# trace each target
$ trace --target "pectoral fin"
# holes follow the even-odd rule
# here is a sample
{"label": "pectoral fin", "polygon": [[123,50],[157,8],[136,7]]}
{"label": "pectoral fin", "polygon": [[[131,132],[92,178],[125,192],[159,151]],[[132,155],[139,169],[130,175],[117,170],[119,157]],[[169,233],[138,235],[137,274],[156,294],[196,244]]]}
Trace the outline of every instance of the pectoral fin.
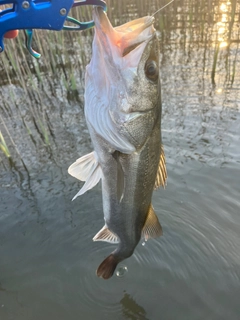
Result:
{"label": "pectoral fin", "polygon": [[165,155],[163,147],[163,145],[161,145],[161,152],[159,164],[157,175],[156,177],[154,189],[156,190],[157,189],[161,186],[165,187],[167,183],[167,175],[166,162]]}
{"label": "pectoral fin", "polygon": [[97,161],[95,152],[92,152],[76,160],[68,169],[68,173],[72,176],[82,181],[86,181],[95,169],[98,164],[98,161]]}
{"label": "pectoral fin", "polygon": [[157,217],[153,208],[151,204],[148,213],[144,226],[142,230],[142,236],[145,240],[146,241],[150,238],[156,238],[161,236],[162,234],[162,228]]}
{"label": "pectoral fin", "polygon": [[94,236],[93,241],[104,241],[110,243],[115,244],[119,243],[119,240],[117,236],[108,229],[106,225]]}
{"label": "pectoral fin", "polygon": [[102,176],[102,171],[100,166],[96,158],[96,156],[95,152],[93,152],[80,158],[74,163],[69,167],[68,172],[69,174],[78,179],[82,181],[86,181],[82,188],[80,190],[75,196],[72,200],[76,199],[76,198],[92,188],[98,183]]}

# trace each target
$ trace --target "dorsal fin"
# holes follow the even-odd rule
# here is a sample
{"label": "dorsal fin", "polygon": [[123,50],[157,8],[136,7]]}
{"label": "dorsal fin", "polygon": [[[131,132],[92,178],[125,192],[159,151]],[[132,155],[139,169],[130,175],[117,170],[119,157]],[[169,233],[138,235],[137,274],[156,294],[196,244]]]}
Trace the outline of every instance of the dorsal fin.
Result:
{"label": "dorsal fin", "polygon": [[163,145],[161,145],[160,161],[159,162],[158,170],[155,182],[154,190],[158,189],[161,186],[165,188],[165,187],[167,184],[167,175],[166,162],[164,150]]}
{"label": "dorsal fin", "polygon": [[146,241],[150,238],[156,238],[161,236],[162,234],[162,229],[161,224],[160,224],[153,207],[150,205],[148,213],[144,226],[142,230],[142,236],[145,240]]}
{"label": "dorsal fin", "polygon": [[119,243],[119,239],[118,238],[115,234],[110,231],[106,225],[104,225],[104,227],[94,236],[93,241],[104,241],[110,243],[115,244]]}

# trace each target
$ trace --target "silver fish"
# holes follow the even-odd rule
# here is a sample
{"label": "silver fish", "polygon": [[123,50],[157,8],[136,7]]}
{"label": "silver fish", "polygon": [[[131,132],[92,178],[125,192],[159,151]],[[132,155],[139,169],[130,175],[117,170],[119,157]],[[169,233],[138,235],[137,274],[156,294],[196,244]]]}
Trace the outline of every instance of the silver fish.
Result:
{"label": "silver fish", "polygon": [[74,198],[86,192],[102,180],[102,190],[105,225],[94,237],[93,241],[103,241],[118,244],[117,248],[101,263],[97,270],[97,275],[105,279],[110,278],[119,262],[131,256],[142,236],[145,240],[162,236],[162,229],[151,203],[153,190],[161,186],[165,186],[167,177],[164,152],[161,141],[161,96],[159,70],[159,51],[157,35],[153,26],[154,18],[149,16],[138,19],[118,27],[113,28],[106,14],[99,8],[93,8],[93,14],[95,25],[95,34],[93,42],[93,52],[91,61],[86,70],[85,107],[85,115],[94,150],[93,152],[77,160],[69,169],[69,174],[86,183]]}

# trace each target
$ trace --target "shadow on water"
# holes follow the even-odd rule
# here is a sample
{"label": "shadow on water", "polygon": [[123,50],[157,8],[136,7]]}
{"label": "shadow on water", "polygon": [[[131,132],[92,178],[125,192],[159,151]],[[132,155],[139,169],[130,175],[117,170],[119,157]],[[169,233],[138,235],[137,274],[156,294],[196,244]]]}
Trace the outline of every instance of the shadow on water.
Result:
{"label": "shadow on water", "polygon": [[[240,272],[240,203],[239,199],[240,155],[240,74],[239,70],[240,60],[240,3],[236,0],[177,0],[155,16],[155,25],[158,32],[161,54],[161,69],[163,104],[162,129],[169,176],[167,189],[154,192],[153,203],[163,227],[164,236],[160,239],[150,241],[144,246],[139,245],[133,256],[126,261],[128,273],[121,278],[115,276],[106,283],[96,277],[95,272],[98,265],[112,248],[102,243],[92,243],[92,238],[103,225],[101,190],[99,185],[76,201],[70,202],[81,186],[79,182],[68,176],[67,167],[80,156],[92,151],[91,143],[84,117],[84,78],[85,68],[91,56],[92,30],[81,33],[37,31],[34,46],[43,55],[39,61],[33,60],[25,49],[23,35],[14,40],[5,41],[5,52],[0,55],[0,276],[0,320],[37,320],[94,319],[167,319],[224,319],[239,320]],[[108,15],[115,26],[141,16],[153,13],[168,2],[161,0],[139,0],[127,1],[108,0]],[[72,13],[79,19],[91,19],[91,11],[85,7]]]}
{"label": "shadow on water", "polygon": [[124,292],[124,297],[122,298],[120,302],[122,306],[122,311],[124,318],[124,319],[137,320],[148,320],[148,318],[146,316],[146,312],[143,307],[142,307],[135,302],[135,301],[129,294],[125,293]]}

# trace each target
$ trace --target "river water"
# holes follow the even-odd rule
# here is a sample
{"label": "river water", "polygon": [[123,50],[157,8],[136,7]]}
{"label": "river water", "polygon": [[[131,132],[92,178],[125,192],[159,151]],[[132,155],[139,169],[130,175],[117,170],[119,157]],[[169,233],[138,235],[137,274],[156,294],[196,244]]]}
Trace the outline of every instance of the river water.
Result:
{"label": "river water", "polygon": [[[156,27],[158,31],[161,50],[161,69],[163,104],[162,131],[168,170],[168,186],[153,193],[153,204],[163,228],[163,237],[138,246],[133,256],[123,262],[118,271],[127,269],[122,277],[115,275],[106,282],[95,275],[96,266],[112,251],[112,246],[104,243],[93,243],[92,238],[103,225],[101,190],[100,184],[72,203],[71,200],[82,184],[66,174],[68,166],[80,156],[90,152],[92,148],[83,113],[84,71],[91,54],[92,31],[75,35],[57,33],[51,41],[51,33],[40,33],[37,44],[44,54],[39,63],[33,61],[22,46],[21,39],[5,43],[5,51],[0,58],[1,77],[0,82],[0,128],[12,156],[10,160],[0,152],[0,320],[7,320],[95,320],[99,319],[168,320],[203,320],[240,319],[240,74],[239,26],[240,20],[240,5],[235,0],[229,1],[177,0],[156,16]],[[115,25],[137,17],[152,13],[168,2],[144,0],[120,1],[108,1],[110,18]]]}

